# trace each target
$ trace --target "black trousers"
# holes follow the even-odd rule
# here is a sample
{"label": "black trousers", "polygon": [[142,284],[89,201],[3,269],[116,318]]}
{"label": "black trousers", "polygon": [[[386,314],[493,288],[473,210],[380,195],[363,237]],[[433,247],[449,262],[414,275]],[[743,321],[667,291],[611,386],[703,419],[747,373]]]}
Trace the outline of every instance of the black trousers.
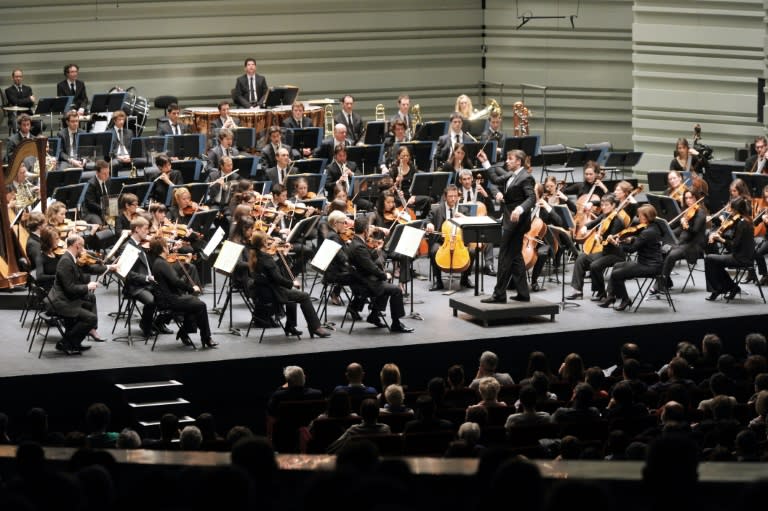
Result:
{"label": "black trousers", "polygon": [[150,291],[149,289],[142,289],[132,296],[138,302],[143,304],[143,306],[140,323],[142,330],[149,330],[156,307],[154,295]]}
{"label": "black trousers", "polygon": [[164,300],[171,311],[183,314],[184,318],[182,329],[182,333],[192,333],[199,330],[201,340],[207,340],[211,338],[211,331],[210,329],[206,304],[196,297],[192,295],[180,295],[182,296],[165,297]]}
{"label": "black trousers", "polygon": [[509,230],[503,230],[499,250],[497,281],[493,295],[498,298],[506,298],[506,291],[508,288],[514,288],[519,296],[524,298],[530,295],[522,252],[523,237],[527,232],[521,229]]}
{"label": "black trousers", "polygon": [[309,294],[297,289],[289,289],[287,292],[288,303],[285,304],[286,310],[286,328],[296,327],[297,323],[297,310],[296,305],[299,304],[301,308],[304,317],[310,330],[317,330],[321,325],[316,312],[312,304],[311,298]]}
{"label": "black trousers", "polygon": [[610,254],[606,254],[602,253],[592,254],[581,253],[577,258],[574,264],[571,286],[575,289],[581,291],[583,287],[586,271],[589,270],[591,281],[591,289],[593,293],[605,294],[605,282],[603,273],[606,269],[623,260],[621,256]]}
{"label": "black trousers", "polygon": [[768,274],[768,269],[766,266],[765,255],[768,254],[768,239],[756,239],[755,259],[757,266],[759,274],[763,276]]}
{"label": "black trousers", "polygon": [[649,266],[638,263],[634,261],[623,261],[615,264],[611,273],[609,287],[612,296],[620,300],[629,300],[625,284],[626,280],[639,277],[652,277],[658,275],[661,269],[660,265]]}
{"label": "black trousers", "polygon": [[724,293],[729,291],[734,288],[736,284],[727,272],[727,267],[732,266],[737,266],[744,263],[738,262],[734,256],[730,254],[707,254],[705,257],[705,269],[706,287],[707,291],[712,292]]}
{"label": "black trousers", "polygon": [[386,283],[382,283],[378,294],[372,298],[372,307],[374,311],[382,312],[386,309],[387,301],[389,301],[390,312],[393,322],[398,320],[405,315],[403,296],[401,289],[398,285]]}
{"label": "black trousers", "polygon": [[73,347],[78,347],[89,332],[97,327],[98,323],[98,318],[95,298],[91,293],[87,298],[80,300],[80,307],[75,315],[67,317],[75,319],[75,324],[66,330],[62,342],[66,345]]}

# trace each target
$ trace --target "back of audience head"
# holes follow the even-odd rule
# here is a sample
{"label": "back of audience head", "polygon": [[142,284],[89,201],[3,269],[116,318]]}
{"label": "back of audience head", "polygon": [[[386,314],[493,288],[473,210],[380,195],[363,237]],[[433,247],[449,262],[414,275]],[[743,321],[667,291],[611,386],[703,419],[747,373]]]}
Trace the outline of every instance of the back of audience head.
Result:
{"label": "back of audience head", "polygon": [[382,366],[380,373],[381,389],[383,393],[386,389],[386,387],[392,384],[401,384],[401,374],[399,368],[396,364],[392,363],[387,363]]}
{"label": "back of audience head", "polygon": [[116,448],[123,449],[138,449],[142,446],[142,441],[139,435],[135,430],[128,428],[124,428],[119,434],[116,443]]}
{"label": "back of audience head", "polygon": [[750,333],[745,338],[745,347],[747,355],[752,355],[756,354],[761,355],[768,356],[768,343],[765,336],[760,333]]}
{"label": "back of audience head", "polygon": [[283,371],[283,375],[286,383],[289,388],[294,388],[303,387],[305,384],[305,374],[302,368],[298,366],[286,366]]}
{"label": "back of audience head", "polygon": [[249,438],[254,436],[250,428],[244,426],[236,425],[231,428],[227,433],[226,437],[226,441],[227,445],[231,448],[239,441],[245,438]]}
{"label": "back of audience head", "polygon": [[465,375],[463,366],[456,364],[449,367],[447,374],[447,380],[450,388],[457,388],[462,387],[465,383]]}
{"label": "back of audience head", "polygon": [[249,435],[241,438],[234,443],[231,450],[231,458],[233,465],[239,466],[247,472],[255,481],[263,483],[267,482],[274,483],[278,473],[278,466],[274,451],[270,443],[266,438],[261,436]]}
{"label": "back of audience head", "polygon": [[341,390],[336,390],[328,397],[326,413],[328,417],[347,417],[352,413],[351,400],[348,392]]}
{"label": "back of audience head", "polygon": [[107,429],[111,419],[111,413],[109,408],[103,403],[93,403],[88,408],[86,412],[86,424],[90,433],[98,433],[105,432]]}
{"label": "back of audience head", "polygon": [[379,416],[379,407],[377,402],[373,399],[365,399],[361,402],[360,409],[360,414],[364,422],[369,423],[375,423]]}
{"label": "back of audience head", "polygon": [[538,395],[537,391],[532,384],[525,384],[520,390],[519,397],[520,403],[524,411],[534,410],[536,406]]}
{"label": "back of audience head", "polygon": [[180,434],[180,448],[183,450],[197,450],[201,447],[203,440],[202,434],[199,428],[193,425],[188,425],[183,428]]}

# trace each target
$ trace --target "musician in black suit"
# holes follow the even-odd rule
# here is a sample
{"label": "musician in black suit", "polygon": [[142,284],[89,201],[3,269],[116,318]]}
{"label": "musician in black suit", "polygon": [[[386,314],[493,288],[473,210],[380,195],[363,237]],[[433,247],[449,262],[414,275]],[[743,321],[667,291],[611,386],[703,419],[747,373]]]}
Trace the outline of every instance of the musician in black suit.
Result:
{"label": "musician in black suit", "polygon": [[439,137],[435,154],[436,164],[447,161],[452,152],[455,145],[461,143],[469,143],[473,141],[469,136],[464,133],[463,128],[463,118],[459,112],[453,112],[450,117],[450,125],[448,133]]}
{"label": "musician in black suit", "polygon": [[77,110],[79,114],[84,113],[89,104],[89,100],[87,96],[86,87],[82,81],[78,79],[79,71],[79,66],[75,64],[66,64],[64,68],[65,79],[57,84],[57,96],[73,96],[73,100],[71,104],[71,108]]}
{"label": "musician in black suit", "polygon": [[242,108],[263,107],[268,91],[266,80],[264,77],[256,73],[257,67],[256,62],[254,58],[246,58],[244,64],[245,70],[245,74],[237,78],[235,88],[233,91],[233,99],[236,104]]}
{"label": "musician in black suit", "polygon": [[180,108],[178,104],[174,103],[170,103],[167,107],[166,111],[168,116],[158,122],[157,133],[159,136],[180,135],[187,134],[189,130],[187,126],[179,122]]}
{"label": "musician in black suit", "polygon": [[506,290],[509,285],[514,285],[518,295],[512,296],[513,300],[525,302],[530,301],[530,295],[522,252],[523,239],[530,226],[530,214],[536,200],[534,187],[536,182],[523,166],[526,155],[522,150],[512,150],[507,153],[506,167],[508,171],[507,176],[496,197],[499,202],[503,201],[502,228],[502,237],[499,248],[499,256],[497,280],[493,295],[482,301],[488,303],[503,303],[507,301]]}
{"label": "musician in black suit", "polygon": [[[435,231],[441,231],[445,221],[451,218],[464,216],[457,209],[459,198],[458,188],[454,185],[448,185],[443,193],[443,197],[438,203],[431,206],[427,219],[425,231],[430,237],[430,260],[434,281],[430,291],[444,290],[444,286],[441,275],[443,270],[436,262],[435,257],[444,240],[442,237],[434,236]],[[472,286],[469,280],[469,275],[472,264],[470,258],[470,264],[468,269],[461,273],[460,283],[461,287],[471,288]]]}
{"label": "musician in black suit", "polygon": [[35,269],[36,262],[42,253],[41,246],[41,233],[43,228],[47,223],[44,214],[38,211],[34,211],[29,214],[26,227],[29,234],[26,245],[25,250],[29,267],[29,274]]}
{"label": "musician in black suit", "polygon": [[117,110],[112,114],[113,125],[112,132],[113,130],[112,144],[110,150],[114,172],[116,176],[123,169],[130,169],[132,162],[130,154],[133,136],[133,131],[125,126],[127,118],[125,112],[121,110]]}
{"label": "musician in black suit", "polygon": [[[141,216],[136,216],[130,223],[131,234],[125,243],[139,250],[139,256],[125,278],[123,290],[123,294],[134,299],[143,305],[140,323],[140,327],[145,338],[153,333],[152,322],[156,306],[153,288],[156,285],[150,261],[141,245],[146,241],[149,235],[149,221]],[[171,333],[165,326],[160,329],[164,333]]]}
{"label": "musician in black suit", "polygon": [[218,134],[218,144],[207,152],[208,162],[206,168],[206,174],[211,172],[212,170],[219,169],[221,165],[221,159],[226,156],[231,157],[237,156],[240,152],[233,146],[234,138],[234,134],[230,129],[222,128]]}
{"label": "musician in black suit", "polygon": [[[98,318],[95,297],[93,293],[98,286],[97,282],[91,281],[84,268],[78,265],[77,259],[84,250],[84,241],[82,237],[77,235],[70,235],[66,241],[67,248],[57,264],[56,274],[54,284],[48,294],[50,305],[55,313],[70,320],[73,324],[67,328],[62,339],[57,343],[56,348],[68,354],[77,353],[90,349],[90,346],[82,346],[82,341],[88,336],[97,341],[103,341],[96,333]],[[113,265],[106,267],[100,265],[90,269],[94,272],[107,269],[113,271],[117,268]]]}
{"label": "musician in black suit", "polygon": [[95,175],[89,179],[86,190],[83,205],[83,219],[90,224],[102,225],[106,225],[105,212],[102,207],[102,198],[109,196],[109,185],[110,173],[109,164],[103,160],[98,160],[96,163]]}
{"label": "musician in black suit", "polygon": [[240,123],[238,119],[229,115],[230,108],[230,104],[227,100],[219,102],[218,106],[219,116],[210,124],[214,134],[222,128],[231,129],[238,127]]}
{"label": "musician in black suit", "polygon": [[[28,108],[30,113],[37,100],[33,93],[32,88],[22,83],[23,77],[23,71],[17,68],[12,71],[12,76],[13,84],[5,89],[6,98],[9,106],[14,106]],[[9,126],[17,126],[17,112],[8,112]],[[41,121],[34,121],[32,130],[35,135],[39,134],[42,130],[42,125]]]}
{"label": "musician in black suit", "polygon": [[250,272],[255,285],[266,285],[271,289],[276,301],[286,306],[286,316],[285,333],[289,336],[299,336],[303,333],[296,328],[297,324],[296,304],[299,304],[307,324],[311,337],[330,337],[330,333],[322,327],[309,294],[298,289],[298,282],[285,275],[283,271],[288,272],[287,267],[279,268],[273,255],[267,253],[267,234],[257,229],[251,236],[251,251],[249,259]]}
{"label": "musician in black suit", "polygon": [[347,161],[347,153],[345,145],[340,145],[335,148],[333,161],[328,164],[325,169],[326,177],[325,188],[327,197],[332,197],[334,188],[337,183],[341,183],[346,188],[348,197],[353,195],[350,188],[351,182],[350,177],[357,174],[356,162]]}
{"label": "musician in black suit", "polygon": [[503,154],[506,135],[501,130],[501,114],[495,110],[490,113],[488,127],[483,132],[480,139],[482,142],[493,141],[497,141],[497,159],[499,159]]}
{"label": "musician in black suit", "polygon": [[349,146],[353,145],[353,141],[348,138],[346,125],[340,123],[335,125],[332,137],[327,138],[322,141],[320,146],[313,151],[313,157],[318,158],[324,158],[329,162],[333,157],[336,146],[341,145]]}
{"label": "musician in black suit", "polygon": [[288,151],[289,159],[299,159],[301,156],[298,151],[294,149],[289,145],[282,142],[282,131],[280,127],[276,126],[270,126],[268,133],[269,142],[261,148],[261,156],[262,168],[267,168],[274,167],[277,162],[277,157],[276,157],[278,149],[284,148]]}
{"label": "musician in black suit", "polygon": [[169,187],[173,185],[179,185],[183,184],[183,177],[180,171],[172,168],[170,158],[163,154],[157,156],[155,161],[159,171],[159,175],[155,176],[154,179],[150,199],[161,203],[166,204],[167,195]]}
{"label": "musician in black suit", "polygon": [[59,169],[74,168],[84,168],[84,161],[78,157],[77,150],[77,138],[79,133],[85,133],[79,127],[79,114],[75,111],[71,109],[65,116],[67,127],[61,130],[58,135],[60,139],[61,149],[59,156]]}
{"label": "musician in black suit", "polygon": [[767,150],[768,146],[768,139],[764,136],[761,135],[756,137],[754,142],[756,154],[749,157],[745,162],[744,171],[746,172],[768,174],[768,164],[765,164],[768,160]]}
{"label": "musician in black suit", "polygon": [[312,119],[304,116],[305,109],[303,103],[299,101],[295,101],[292,105],[292,115],[284,120],[282,124],[283,128],[290,129],[297,129],[313,127]]}
{"label": "musician in black suit", "polygon": [[398,106],[398,112],[391,117],[389,121],[390,129],[391,131],[395,122],[399,120],[405,123],[406,131],[409,132],[409,138],[414,136],[414,133],[410,133],[412,125],[412,119],[409,112],[410,106],[410,97],[407,95],[400,95],[397,102]]}
{"label": "musician in black suit", "polygon": [[363,136],[363,122],[360,115],[353,111],[354,103],[354,97],[348,94],[342,97],[342,110],[334,115],[334,125],[342,124],[346,125],[348,137],[352,140],[353,145],[359,143]]}
{"label": "musician in black suit", "polygon": [[5,158],[8,163],[10,163],[16,148],[23,140],[34,138],[31,131],[32,123],[31,119],[28,114],[23,113],[17,117],[18,127],[18,131],[11,136],[7,141]]}
{"label": "musician in black suit", "polygon": [[286,176],[291,172],[289,152],[284,146],[277,150],[277,158],[275,166],[267,169],[266,173],[267,177],[272,183],[274,188],[274,184],[284,184]]}
{"label": "musician in black suit", "polygon": [[350,242],[347,251],[351,265],[355,269],[355,273],[362,281],[372,295],[371,312],[366,321],[380,327],[385,326],[380,317],[386,307],[388,299],[390,303],[390,311],[392,323],[389,329],[393,332],[413,332],[412,328],[405,326],[400,320],[405,314],[402,291],[399,286],[388,282],[391,277],[375,263],[371,250],[367,245],[365,238],[369,227],[369,221],[367,217],[361,216],[356,219],[354,225],[354,236]]}

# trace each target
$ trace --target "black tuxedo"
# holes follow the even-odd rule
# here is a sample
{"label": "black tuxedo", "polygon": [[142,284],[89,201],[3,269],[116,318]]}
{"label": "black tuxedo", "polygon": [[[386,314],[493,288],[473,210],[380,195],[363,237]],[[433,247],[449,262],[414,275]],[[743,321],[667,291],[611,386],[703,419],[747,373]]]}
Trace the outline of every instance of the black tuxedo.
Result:
{"label": "black tuxedo", "polygon": [[[754,154],[745,161],[744,172],[757,172],[757,168],[758,158],[757,154]],[[768,161],[763,164],[762,170],[761,168],[761,173],[768,174]],[[768,154],[766,158],[768,160]]]}
{"label": "black tuxedo", "polygon": [[34,138],[30,133],[28,137],[23,137],[21,133],[18,132],[13,135],[7,140],[7,145],[5,157],[7,162],[11,162],[10,161],[17,146],[26,138],[30,139]]}
{"label": "black tuxedo", "polygon": [[[208,173],[207,181],[211,184],[208,190],[208,199],[207,204],[217,207],[226,215],[229,215],[228,207],[230,196],[230,188],[237,180],[239,175],[236,170],[227,175],[224,186],[214,182],[222,176],[220,169],[213,169]],[[217,197],[221,191],[221,198]]]}
{"label": "black tuxedo", "polygon": [[[267,179],[271,181],[273,184],[279,183],[284,184],[284,180],[281,182],[279,178],[277,166],[266,169],[266,175]],[[290,166],[285,171],[284,175],[287,177],[288,174],[289,176]],[[290,196],[293,191],[289,190],[288,192]],[[294,171],[295,173],[295,168]]]}
{"label": "black tuxedo", "polygon": [[[336,144],[334,137],[330,137],[325,139],[321,142],[320,146],[314,150],[312,156],[315,158],[324,158],[328,161],[334,160],[334,151]],[[348,147],[354,145],[351,139],[347,138],[344,142],[345,146]]]}
{"label": "black tuxedo", "polygon": [[14,84],[4,90],[9,106],[15,106],[31,108],[34,104],[31,98],[33,94],[31,87],[25,85],[21,85],[21,91],[20,92]]}
{"label": "black tuxedo", "polygon": [[319,329],[321,325],[313,306],[311,298],[308,293],[294,288],[292,280],[284,275],[271,255],[258,251],[256,269],[267,282],[277,302],[286,305],[286,329],[297,326],[296,303],[300,304],[301,308],[309,329],[315,331]]}
{"label": "black tuxedo", "polygon": [[[224,126],[223,127],[224,122],[222,121],[221,117],[217,117],[211,124],[211,128],[215,131],[213,131],[214,135],[217,132],[214,130],[219,130],[223,128]],[[235,125],[235,126],[239,126],[240,122],[238,118],[232,117],[231,117]]]}
{"label": "black tuxedo", "polygon": [[282,126],[287,129],[297,129],[304,128],[313,127],[313,123],[311,117],[303,116],[298,122],[291,116],[286,119],[282,122]]}
{"label": "black tuxedo", "polygon": [[[105,194],[101,184],[95,175],[88,180],[83,206],[84,212],[84,219],[89,223],[103,225],[106,223],[104,217],[104,212],[101,205],[102,198]],[[108,194],[108,182],[104,182],[104,187]]]}
{"label": "black tuxedo", "polygon": [[[68,128],[60,130],[59,135],[61,148],[59,155],[59,162],[64,163],[65,167],[69,165],[68,162],[70,158],[70,153],[72,148],[70,142],[69,132]],[[77,135],[85,132],[79,129],[75,134],[74,137],[75,146],[72,152],[77,159]]]}
{"label": "black tuxedo", "polygon": [[[499,187],[503,195],[502,232],[502,237],[500,245],[497,283],[493,293],[496,298],[506,298],[506,291],[508,284],[512,283],[516,289],[519,296],[525,298],[530,296],[522,253],[523,238],[529,229],[531,220],[530,215],[536,200],[534,189],[535,183],[534,179],[522,166],[516,174],[508,173],[507,179]],[[511,221],[510,216],[518,206],[524,210],[516,223]]]}
{"label": "black tuxedo", "polygon": [[172,311],[182,313],[184,317],[181,333],[191,334],[199,328],[201,341],[207,341],[211,336],[206,304],[192,294],[184,294],[180,292],[193,293],[193,286],[188,281],[180,278],[168,262],[163,257],[156,257],[152,262],[152,272],[157,284],[153,289],[156,301]]}
{"label": "black tuxedo", "polygon": [[237,78],[235,88],[233,92],[233,101],[242,108],[250,108],[253,106],[259,106],[263,108],[268,90],[266,79],[262,76],[258,74],[254,74],[254,81],[256,93],[256,102],[252,104],[250,100],[248,78],[245,74]]}
{"label": "black tuxedo", "polygon": [[399,286],[387,282],[387,275],[375,262],[370,249],[360,237],[355,235],[349,244],[347,251],[350,262],[355,271],[356,276],[374,297],[372,305],[372,310],[380,312],[384,310],[388,299],[390,300],[390,311],[393,323],[398,321],[405,314],[402,291]]}
{"label": "black tuxedo", "polygon": [[[165,205],[169,186],[162,180],[158,180],[153,182],[150,198]],[[180,171],[176,169],[172,169],[169,173],[169,180],[175,185],[179,185],[183,184],[183,177]]]}
{"label": "black tuxedo", "polygon": [[[113,127],[112,132],[113,132],[111,148],[110,149],[110,154],[113,160],[113,164],[116,166],[114,172],[116,173],[123,164],[117,160],[117,156],[120,145],[123,145],[129,157],[131,152],[132,141],[134,136],[133,132],[130,128],[124,127],[120,130]],[[129,163],[126,167],[130,167]]]}
{"label": "black tuxedo", "polygon": [[75,92],[73,95],[69,83],[66,79],[57,84],[57,96],[74,96],[71,108],[77,110],[81,108],[87,109],[89,102],[87,95],[85,84],[80,80],[76,80],[75,85]]}
{"label": "black tuxedo", "polygon": [[[208,151],[207,158],[208,156],[208,162],[206,167],[206,171],[209,172],[214,169],[221,169],[221,160],[225,155],[223,149],[219,144]],[[238,155],[239,151],[233,146],[228,149],[230,157],[234,157]]]}
{"label": "black tuxedo", "polygon": [[129,237],[126,243],[135,247],[140,251],[139,256],[125,278],[123,291],[124,295],[132,297],[144,305],[141,317],[141,327],[145,334],[149,334],[152,319],[156,307],[153,292],[152,292],[154,284],[148,280],[148,275],[153,275],[152,266],[145,252],[136,242],[133,237]]}
{"label": "black tuxedo", "polygon": [[98,321],[95,298],[89,291],[87,285],[90,280],[89,276],[84,273],[75,261],[74,257],[67,251],[58,261],[55,279],[53,286],[49,292],[48,297],[55,312],[63,317],[76,320],[73,326],[67,329],[61,342],[68,348],[77,348],[91,329],[96,328]]}
{"label": "black tuxedo", "polygon": [[363,121],[359,114],[353,111],[351,114],[352,121],[350,123],[345,112],[341,111],[336,113],[334,116],[334,126],[338,124],[344,124],[347,128],[347,135],[355,144],[363,137]]}
{"label": "black tuxedo", "polygon": [[[275,167],[277,163],[275,149],[271,143],[266,143],[261,150],[261,156],[262,168],[266,168]],[[294,149],[291,146],[281,143],[279,148],[285,148],[289,153],[291,159],[296,160],[301,158],[301,155]]]}
{"label": "black tuxedo", "polygon": [[[456,135],[449,131],[449,133],[438,138],[437,146],[435,154],[435,159],[440,162],[444,162],[448,160],[450,156]],[[460,143],[467,143],[474,142],[465,133],[459,134]]]}
{"label": "black tuxedo", "polygon": [[[175,134],[171,125],[171,121],[166,118],[166,119],[160,121],[157,128],[157,136],[167,136]],[[182,123],[178,122],[177,125],[179,130],[179,134],[185,134],[189,133],[188,126]]]}
{"label": "black tuxedo", "polygon": [[[342,174],[341,166],[334,160],[325,167],[326,179],[325,185],[326,195],[329,198],[333,196],[333,191],[336,183]],[[355,162],[348,161],[345,166],[354,173],[353,174],[357,175],[357,170]],[[350,193],[352,190],[348,190],[349,197],[353,197],[354,193]]]}

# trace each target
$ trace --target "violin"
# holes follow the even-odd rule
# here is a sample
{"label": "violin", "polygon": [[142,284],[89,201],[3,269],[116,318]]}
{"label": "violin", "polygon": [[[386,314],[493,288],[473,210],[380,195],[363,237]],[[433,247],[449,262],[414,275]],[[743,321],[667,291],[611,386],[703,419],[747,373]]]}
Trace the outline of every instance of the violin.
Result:
{"label": "violin", "polygon": [[763,220],[763,216],[768,212],[768,206],[758,211],[758,215],[755,215],[753,223],[754,227],[754,237],[766,237],[766,224]]}
{"label": "violin", "polygon": [[627,238],[638,234],[644,230],[648,225],[647,223],[640,223],[633,226],[626,227],[614,235],[611,235],[601,242],[604,246],[615,241],[627,241]]}
{"label": "violin", "polygon": [[103,264],[103,260],[94,252],[87,250],[83,250],[79,256],[76,263],[80,266],[87,266],[97,264]]}
{"label": "violin", "polygon": [[178,224],[166,223],[161,227],[160,232],[163,237],[168,238],[168,237],[175,238],[185,238],[189,236],[189,231],[186,225],[182,224]]}
{"label": "violin", "polygon": [[352,240],[354,236],[354,229],[350,227],[348,227],[339,233],[339,235],[340,239],[344,242],[346,243]]}
{"label": "violin", "polygon": [[280,238],[273,237],[269,237],[266,241],[264,252],[270,255],[274,255],[279,253],[284,254],[288,252],[291,247],[290,243],[285,241]]}
{"label": "violin", "polygon": [[189,216],[193,214],[198,211],[203,211],[208,210],[208,206],[202,205],[202,206],[195,202],[191,202],[191,203],[181,209],[182,214],[185,216]]}
{"label": "violin", "polygon": [[721,236],[727,231],[736,225],[736,224],[741,218],[741,214],[734,214],[727,219],[723,221],[719,228],[717,229],[716,234]]}
{"label": "violin", "polygon": [[187,254],[177,253],[179,252],[172,252],[174,253],[169,253],[165,260],[169,263],[172,264],[176,262],[185,263],[189,263],[193,261],[195,257],[195,255],[191,253]]}

